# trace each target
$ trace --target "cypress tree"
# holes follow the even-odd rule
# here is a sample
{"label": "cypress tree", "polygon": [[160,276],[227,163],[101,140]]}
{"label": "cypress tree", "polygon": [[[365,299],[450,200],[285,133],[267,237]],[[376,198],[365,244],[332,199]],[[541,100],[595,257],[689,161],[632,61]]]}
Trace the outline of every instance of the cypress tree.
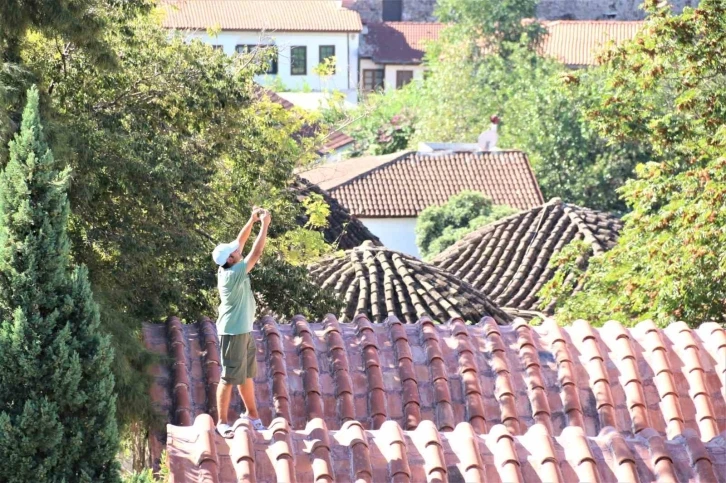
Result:
{"label": "cypress tree", "polygon": [[118,448],[118,433],[115,417],[114,379],[110,370],[113,358],[108,339],[99,332],[99,310],[93,299],[85,267],[72,268],[69,241],[66,230],[70,210],[67,193],[70,171],[60,169],[44,139],[39,113],[39,97],[37,88],[29,89],[20,131],[9,144],[9,162],[0,175],[0,454],[3,460],[0,466],[0,482],[56,481],[75,482],[119,481],[119,471],[115,459]]}

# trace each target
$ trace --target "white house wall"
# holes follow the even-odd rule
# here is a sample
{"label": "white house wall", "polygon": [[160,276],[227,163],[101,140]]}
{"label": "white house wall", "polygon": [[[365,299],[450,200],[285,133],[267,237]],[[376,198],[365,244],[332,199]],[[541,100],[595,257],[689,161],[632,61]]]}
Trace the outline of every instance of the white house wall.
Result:
{"label": "white house wall", "polygon": [[408,254],[420,258],[420,253],[415,242],[415,234],[416,218],[362,218],[357,218],[375,235],[380,239],[384,246],[390,249]]}
{"label": "white house wall", "polygon": [[[278,49],[278,76],[287,90],[302,90],[306,84],[313,91],[336,90],[345,93],[348,101],[357,102],[358,59],[359,33],[295,32],[272,32],[263,34],[257,31],[223,31],[211,37],[205,32],[199,31],[189,34],[193,38],[197,38],[210,45],[221,45],[224,52],[230,55],[234,54],[237,45],[275,44]],[[324,45],[335,45],[336,73],[328,78],[322,79],[312,71],[319,63],[319,47]],[[294,46],[307,46],[307,62],[306,75],[292,75],[290,49]],[[254,80],[263,85],[270,85],[274,82],[275,75],[260,75]]]}
{"label": "white house wall", "polygon": [[397,71],[413,71],[413,80],[419,80],[423,78],[425,68],[421,65],[406,65],[386,64],[385,66],[384,81],[386,90],[392,89],[396,88]]}
{"label": "white house wall", "polygon": [[363,70],[378,69],[384,69],[384,84],[385,90],[391,90],[396,88],[396,84],[397,72],[401,70],[406,71],[413,71],[413,79],[416,80],[423,79],[425,69],[423,65],[389,64],[379,64],[374,62],[370,59],[360,59],[360,78],[359,83],[362,89],[363,85]]}

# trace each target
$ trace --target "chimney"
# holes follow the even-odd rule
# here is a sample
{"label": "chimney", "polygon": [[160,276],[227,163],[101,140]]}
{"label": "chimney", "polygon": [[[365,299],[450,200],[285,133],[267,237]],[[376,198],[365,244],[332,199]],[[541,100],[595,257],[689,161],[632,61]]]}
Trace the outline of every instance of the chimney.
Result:
{"label": "chimney", "polygon": [[490,119],[491,123],[489,129],[481,133],[478,139],[478,146],[480,150],[485,151],[497,151],[497,146],[496,146],[498,138],[497,129],[499,121],[498,116],[494,115]]}

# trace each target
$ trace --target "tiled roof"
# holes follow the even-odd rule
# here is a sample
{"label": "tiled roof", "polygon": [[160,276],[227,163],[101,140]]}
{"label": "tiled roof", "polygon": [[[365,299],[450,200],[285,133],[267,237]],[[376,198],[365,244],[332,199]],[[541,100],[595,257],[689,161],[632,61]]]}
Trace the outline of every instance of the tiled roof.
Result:
{"label": "tiled roof", "polygon": [[370,57],[375,63],[402,64],[418,64],[422,62],[426,42],[438,39],[439,36],[445,25],[440,23],[410,22],[384,22],[367,25],[368,33],[362,37],[361,48],[361,57]]}
{"label": "tiled roof", "polygon": [[544,55],[553,57],[570,66],[584,66],[597,64],[597,55],[609,41],[619,43],[633,38],[643,25],[643,21],[573,21],[557,20],[559,21],[542,22],[548,33],[544,36],[541,48]]}
{"label": "tiled roof", "polygon": [[726,438],[723,434],[706,445],[691,433],[670,442],[648,430],[637,437],[625,437],[613,431],[605,431],[597,437],[586,437],[580,428],[570,427],[557,437],[552,437],[542,425],[534,425],[523,435],[511,435],[503,425],[495,425],[488,435],[477,435],[469,423],[461,423],[451,432],[438,431],[433,423],[426,421],[415,430],[405,431],[395,421],[387,421],[379,430],[366,430],[356,421],[346,422],[340,430],[329,430],[322,419],[314,419],[302,430],[292,430],[282,417],[275,420],[268,431],[258,433],[247,423],[241,421],[235,425],[234,438],[225,440],[215,433],[214,424],[210,415],[199,415],[192,426],[169,426],[168,460],[171,468],[170,479],[171,483],[190,482],[209,483],[246,481],[273,482],[468,482],[502,481],[508,483],[541,482],[723,482],[726,469],[726,460],[723,456]]}
{"label": "tiled roof", "polygon": [[[253,468],[259,481],[274,481],[273,474],[285,472],[335,471],[334,481],[347,481],[355,473],[369,471],[368,481],[387,481],[399,471],[418,482],[422,465],[429,474],[439,465],[440,447],[452,481],[477,481],[480,470],[508,481],[529,481],[528,474],[549,481],[597,481],[590,472],[597,472],[601,481],[722,481],[726,472],[726,329],[708,322],[693,330],[680,321],[660,330],[649,320],[628,329],[613,321],[597,329],[582,320],[564,328],[549,320],[534,328],[519,318],[512,326],[498,326],[491,317],[469,326],[457,318],[439,326],[426,317],[415,324],[403,324],[394,317],[375,325],[361,315],[351,324],[340,324],[330,315],[321,323],[307,323],[301,316],[282,326],[267,316],[256,323],[253,334],[257,347],[256,399],[263,422],[283,418],[261,435],[239,428],[235,440],[223,441],[207,431],[209,420],[203,417],[197,430],[169,427],[169,435],[154,433],[150,445],[156,461],[166,445],[175,475],[184,468],[186,482],[209,472],[225,482]],[[189,426],[204,412],[216,417],[215,395],[220,373],[216,326],[208,319],[187,326],[172,318],[165,324],[143,324],[146,347],[171,359],[168,365],[154,366],[151,395],[156,408],[175,426]],[[328,445],[337,464],[326,467],[321,456]],[[235,393],[230,416],[236,417],[243,408]],[[436,428],[441,444],[430,444]]]}
{"label": "tiled roof", "polygon": [[416,217],[428,206],[444,204],[450,197],[464,190],[478,191],[489,197],[497,204],[506,204],[519,209],[528,209],[543,203],[543,198],[526,155],[519,151],[499,151],[497,152],[430,154],[409,152],[377,157],[357,158],[321,166],[299,174],[303,177],[325,189],[352,213],[357,216],[374,217]]}
{"label": "tiled roof", "polygon": [[[352,137],[338,130],[332,130],[328,134],[324,144],[317,152],[322,155],[329,153],[346,146],[352,145],[355,141]],[[293,110],[296,105],[280,96],[272,90],[256,85],[255,92],[261,99],[265,97],[270,101],[280,105],[287,110]],[[313,137],[319,132],[320,126],[317,124],[306,124],[300,130],[299,135],[303,137]]]}
{"label": "tiled roof", "polygon": [[337,2],[329,0],[295,0],[293,8],[290,1],[280,0],[193,0],[175,1],[165,0],[164,5],[167,14],[163,20],[163,27],[182,29],[202,29],[217,27],[223,30],[338,32],[360,32],[362,28],[360,17],[357,12],[338,6]]}
{"label": "tiled roof", "polygon": [[[351,216],[349,212],[325,191],[301,178],[297,177],[291,189],[297,194],[297,199],[301,201],[312,193],[321,195],[330,208],[330,214],[328,218],[328,227],[323,232],[326,242],[333,244],[344,250],[356,247],[367,240],[376,245],[381,245],[380,241],[362,222]],[[309,220],[303,215],[297,221],[302,226]]]}
{"label": "tiled roof", "polygon": [[442,322],[457,317],[474,322],[485,316],[493,317],[500,324],[510,323],[512,318],[495,305],[486,295],[450,274],[411,256],[381,247],[374,247],[369,241],[359,247],[326,258],[309,267],[311,279],[325,289],[335,292],[345,303],[341,316],[341,321],[352,321],[357,314],[364,314],[376,322],[381,322],[390,316],[398,314],[406,322],[412,323],[424,316],[430,316]]}
{"label": "tiled roof", "polygon": [[[546,204],[497,221],[469,234],[433,259],[433,264],[449,272],[487,294],[501,307],[522,310],[537,310],[540,302],[537,294],[544,284],[554,277],[556,271],[548,267],[549,260],[573,240],[583,240],[592,247],[592,254],[598,255],[613,247],[623,223],[612,215],[564,203],[558,199],[554,199]],[[553,309],[553,303],[542,311],[549,314]],[[586,265],[588,257],[581,262]]]}

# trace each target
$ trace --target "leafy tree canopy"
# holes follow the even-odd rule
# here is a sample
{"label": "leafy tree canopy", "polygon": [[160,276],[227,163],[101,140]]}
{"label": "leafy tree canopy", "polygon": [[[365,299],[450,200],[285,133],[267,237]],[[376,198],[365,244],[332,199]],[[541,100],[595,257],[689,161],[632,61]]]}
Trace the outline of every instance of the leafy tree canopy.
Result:
{"label": "leafy tree canopy", "polygon": [[419,215],[416,225],[416,242],[424,258],[430,259],[469,233],[500,218],[516,213],[517,210],[506,205],[494,205],[491,200],[478,192],[472,191],[465,191],[453,196],[443,206],[432,206],[427,208]]}
{"label": "leafy tree canopy", "polygon": [[45,141],[38,110],[39,92],[33,87],[28,94],[28,103],[23,115],[21,129],[10,144],[10,160],[0,174],[0,452],[5,462],[0,468],[0,481],[11,482],[44,481],[73,481],[84,482],[119,481],[117,463],[118,437],[115,409],[114,380],[111,370],[113,356],[108,339],[100,334],[98,307],[93,299],[85,266],[72,270],[67,225],[70,207],[66,195],[69,178],[69,170],[61,171]]}
{"label": "leafy tree canopy", "polygon": [[646,143],[653,147],[654,161],[638,167],[638,178],[629,182],[621,189],[623,197],[632,208],[617,246],[600,259],[593,259],[584,279],[584,292],[565,301],[559,315],[564,322],[579,317],[620,320],[625,323],[650,318],[664,324],[676,318],[695,325],[707,320],[724,321],[726,317],[726,94],[726,68],[720,48],[726,44],[726,7],[721,0],[703,0],[697,9],[686,8],[681,15],[672,15],[669,5],[647,0],[645,5],[650,15],[648,23],[635,40],[611,52],[605,59],[607,77],[600,101],[590,112],[593,121],[618,142]]}
{"label": "leafy tree canopy", "polygon": [[[327,250],[312,233],[318,226],[299,231],[295,220],[302,208],[288,188],[295,167],[314,158],[318,137],[302,138],[295,135],[308,120],[258,96],[251,79],[266,67],[247,56],[227,56],[200,42],[170,34],[150,17],[129,18],[124,11],[109,7],[102,39],[118,56],[116,68],[107,69],[87,49],[60,49],[59,38],[34,32],[24,38],[20,55],[22,66],[38,83],[45,101],[49,140],[56,154],[73,168],[69,195],[74,208],[69,227],[73,259],[88,266],[96,297],[101,306],[103,330],[111,334],[118,361],[114,368],[119,389],[119,413],[122,421],[151,415],[143,367],[151,360],[140,344],[140,322],[178,314],[190,320],[215,313],[218,302],[210,252],[216,242],[234,238],[255,204],[269,207],[273,214],[272,238],[286,237],[285,247],[305,247],[309,254]],[[270,251],[253,275],[262,306],[284,317],[299,313],[318,318],[338,304],[308,281],[304,267],[291,265],[281,244],[270,243]],[[0,166],[6,162],[0,152]]]}
{"label": "leafy tree canopy", "polygon": [[[428,45],[426,59],[428,74],[424,81],[416,81],[402,89],[369,96],[353,117],[361,117],[348,130],[366,154],[380,154],[400,150],[403,145],[414,150],[419,142],[475,142],[481,132],[489,128],[490,115],[497,114],[500,118],[500,148],[520,149],[528,154],[545,198],[559,197],[566,201],[591,208],[621,213],[628,209],[616,190],[628,179],[633,178],[635,165],[650,158],[650,146],[640,140],[631,139],[617,144],[608,144],[608,132],[599,130],[586,115],[591,107],[598,104],[606,76],[595,68],[575,74],[560,63],[540,56],[536,51],[539,23],[522,21],[533,14],[533,2],[483,2],[491,7],[484,8],[479,0],[450,0],[440,2],[441,15],[454,23],[437,42]],[[493,39],[501,49],[481,44],[483,38]],[[402,115],[406,122],[393,127],[391,120]]]}

